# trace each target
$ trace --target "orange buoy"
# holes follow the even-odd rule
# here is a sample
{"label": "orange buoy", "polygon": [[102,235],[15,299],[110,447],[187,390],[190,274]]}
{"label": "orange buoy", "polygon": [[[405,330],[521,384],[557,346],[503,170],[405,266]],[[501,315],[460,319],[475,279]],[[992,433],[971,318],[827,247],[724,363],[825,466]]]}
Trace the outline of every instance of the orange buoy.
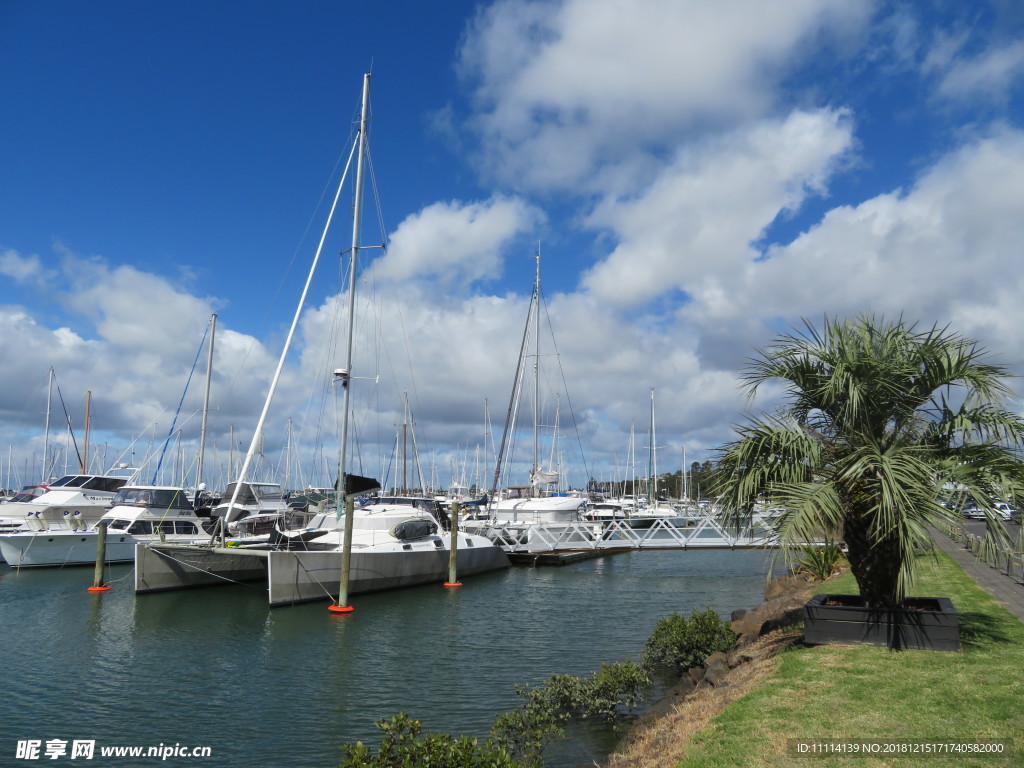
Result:
{"label": "orange buoy", "polygon": [[342,606],[333,604],[328,607],[328,611],[335,613],[348,613],[354,611],[354,606]]}
{"label": "orange buoy", "polygon": [[463,583],[459,582],[444,582],[444,587],[448,588],[452,588],[461,587]]}
{"label": "orange buoy", "polygon": [[89,586],[86,591],[95,593],[108,591],[112,588],[108,585],[103,586]]}

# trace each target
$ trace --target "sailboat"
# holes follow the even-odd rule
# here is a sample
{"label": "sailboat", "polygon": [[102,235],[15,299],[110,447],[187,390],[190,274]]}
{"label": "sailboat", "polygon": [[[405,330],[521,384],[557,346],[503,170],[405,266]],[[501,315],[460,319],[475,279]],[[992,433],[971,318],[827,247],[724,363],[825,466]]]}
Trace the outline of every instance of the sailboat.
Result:
{"label": "sailboat", "polygon": [[630,525],[634,528],[642,528],[649,527],[658,520],[672,520],[679,517],[679,511],[674,507],[659,499],[658,489],[656,432],[655,427],[655,391],[652,387],[650,397],[650,434],[648,486],[646,499],[630,517]]}
{"label": "sailboat", "polygon": [[[453,530],[443,536],[443,523],[433,510],[400,497],[379,499],[377,503],[357,508],[354,498],[379,486],[376,480],[355,475],[346,470],[353,360],[354,311],[364,163],[366,157],[370,74],[364,75],[361,116],[357,145],[353,230],[349,272],[347,361],[333,373],[343,389],[343,398],[335,512],[323,512],[302,532],[274,530],[267,540],[250,545],[244,540],[227,542],[222,531],[220,545],[198,546],[149,545],[136,550],[136,594],[257,579],[266,582],[270,606],[337,598],[336,607],[346,611],[349,594],[444,582],[455,574],[466,576],[508,567],[509,561],[503,550],[484,537]],[[261,432],[333,214],[332,208],[247,456],[240,471],[229,505],[236,504],[255,446],[256,436]],[[335,207],[345,182],[344,174],[334,201]]]}
{"label": "sailboat", "polygon": [[[582,540],[588,537],[589,528],[578,525],[584,519],[588,505],[588,497],[577,493],[549,493],[546,487],[560,482],[560,472],[554,467],[543,468],[540,463],[539,446],[539,368],[540,346],[540,250],[536,254],[536,272],[526,324],[501,446],[496,465],[487,512],[467,525],[495,540],[525,542],[543,549],[549,548],[553,536],[561,542]],[[498,487],[522,389],[524,368],[527,363],[527,350],[531,327],[535,331],[534,352],[538,360],[534,366],[533,455],[528,484],[510,486],[499,491]]]}

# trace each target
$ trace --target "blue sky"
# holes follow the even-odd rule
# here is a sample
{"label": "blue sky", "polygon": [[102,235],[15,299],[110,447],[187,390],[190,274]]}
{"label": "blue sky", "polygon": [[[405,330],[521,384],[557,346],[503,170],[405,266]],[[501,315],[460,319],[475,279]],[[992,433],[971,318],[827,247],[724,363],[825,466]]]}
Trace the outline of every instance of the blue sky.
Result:
{"label": "blue sky", "polygon": [[[567,392],[559,402],[560,451],[584,452],[586,468],[569,474],[624,475],[631,425],[638,454],[645,455],[650,389],[657,391],[659,469],[669,470],[727,440],[746,407],[736,387],[737,370],[752,348],[805,318],[871,312],[945,324],[977,338],[1020,373],[1024,150],[1024,11],[1016,1],[900,3],[798,0],[789,3],[580,0],[423,3],[68,2],[0,0],[0,289],[0,441],[20,482],[39,461],[48,367],[80,423],[85,391],[93,391],[95,428],[112,450],[136,440],[135,461],[168,431],[210,313],[219,313],[212,427],[220,466],[231,434],[248,443],[323,222],[322,198],[349,140],[364,71],[372,71],[371,153],[382,220],[367,214],[364,243],[390,242],[363,263],[361,344],[356,371],[381,381],[361,386],[360,457],[383,465],[408,391],[422,457],[442,483],[489,461],[483,441],[484,401],[499,438],[533,277],[533,253],[540,243],[545,293]],[[313,427],[313,390],[328,391],[326,350],[338,289],[338,260],[322,268],[264,438],[268,457],[261,471],[273,475],[291,418],[307,461],[330,427]],[[350,237],[348,223],[333,228],[329,251],[334,257]],[[194,450],[196,417],[183,427],[181,454]],[[197,408],[194,383],[185,411]]]}

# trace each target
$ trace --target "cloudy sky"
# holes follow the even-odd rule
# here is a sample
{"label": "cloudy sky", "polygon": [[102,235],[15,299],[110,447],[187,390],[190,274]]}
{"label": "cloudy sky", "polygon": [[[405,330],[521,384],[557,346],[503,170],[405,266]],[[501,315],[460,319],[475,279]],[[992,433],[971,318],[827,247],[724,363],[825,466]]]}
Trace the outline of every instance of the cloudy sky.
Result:
{"label": "cloudy sky", "polygon": [[[735,375],[754,348],[805,319],[869,312],[950,326],[979,340],[1015,371],[1024,374],[1024,259],[1024,7],[1015,1],[898,3],[839,0],[545,0],[247,3],[0,0],[0,432],[4,481],[32,482],[40,472],[50,367],[81,444],[86,392],[91,392],[94,462],[143,461],[166,438],[194,367],[166,464],[193,462],[205,372],[204,331],[218,313],[207,460],[216,486],[251,438],[348,152],[364,72],[372,71],[371,162],[362,245],[360,261],[353,394],[357,471],[401,472],[393,450],[407,396],[421,462],[436,483],[476,478],[489,485],[516,368],[539,248],[544,300],[540,362],[545,464],[557,414],[557,454],[575,483],[627,474],[631,432],[637,474],[647,472],[652,389],[655,394],[659,472],[707,457],[745,414]],[[263,436],[261,474],[294,484],[315,481],[336,458],[337,393],[329,375],[344,359],[343,252],[351,242],[350,192],[344,192]],[[60,472],[65,463],[65,418],[54,389],[49,446]],[[533,451],[517,440],[517,462]]]}

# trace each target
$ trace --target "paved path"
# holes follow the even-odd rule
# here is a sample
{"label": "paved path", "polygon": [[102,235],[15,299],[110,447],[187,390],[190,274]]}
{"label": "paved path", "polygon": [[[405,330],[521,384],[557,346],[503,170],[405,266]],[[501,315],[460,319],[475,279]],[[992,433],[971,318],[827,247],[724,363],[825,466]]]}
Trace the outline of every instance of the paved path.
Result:
{"label": "paved path", "polygon": [[933,531],[934,539],[937,547],[950,555],[979,585],[1024,623],[1024,584],[979,560],[971,551],[939,531]]}

